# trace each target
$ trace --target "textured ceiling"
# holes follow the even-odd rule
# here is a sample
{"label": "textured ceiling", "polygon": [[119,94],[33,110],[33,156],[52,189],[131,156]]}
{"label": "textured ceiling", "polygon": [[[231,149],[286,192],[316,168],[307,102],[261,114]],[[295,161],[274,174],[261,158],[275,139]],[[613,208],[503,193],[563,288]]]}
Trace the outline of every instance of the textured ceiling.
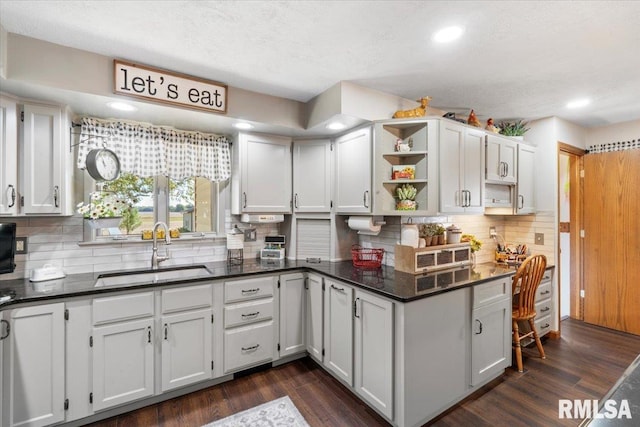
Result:
{"label": "textured ceiling", "polygon": [[[228,85],[305,102],[342,80],[412,99],[427,95],[433,98],[432,105],[448,111],[474,108],[480,117],[535,119],[554,115],[588,127],[640,119],[640,1],[474,1],[182,1],[0,1],[0,23],[8,32],[223,82]],[[463,39],[447,45],[436,45],[430,38],[435,30],[453,24],[465,26]],[[568,110],[565,103],[579,97],[590,97],[594,102],[583,110]]]}

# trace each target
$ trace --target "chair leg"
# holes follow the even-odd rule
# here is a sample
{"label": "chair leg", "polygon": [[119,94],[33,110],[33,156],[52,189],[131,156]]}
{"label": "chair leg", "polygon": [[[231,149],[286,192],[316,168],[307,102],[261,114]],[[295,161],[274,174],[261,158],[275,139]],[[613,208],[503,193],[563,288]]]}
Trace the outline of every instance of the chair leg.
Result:
{"label": "chair leg", "polygon": [[534,338],[539,352],[542,359],[546,359],[546,356],[540,339],[537,332],[536,327],[535,329],[534,319],[529,319],[529,324],[533,333]]}
{"label": "chair leg", "polygon": [[517,321],[513,320],[512,325],[513,334],[513,338],[515,349],[517,366],[518,372],[523,372],[522,351],[520,341],[519,330],[518,326]]}

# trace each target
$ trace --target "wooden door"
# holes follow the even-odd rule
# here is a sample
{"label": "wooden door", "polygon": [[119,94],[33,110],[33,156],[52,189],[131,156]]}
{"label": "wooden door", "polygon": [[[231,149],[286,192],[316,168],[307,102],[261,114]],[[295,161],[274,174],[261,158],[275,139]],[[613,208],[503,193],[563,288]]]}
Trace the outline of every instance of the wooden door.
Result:
{"label": "wooden door", "polygon": [[640,150],[637,149],[606,153],[584,155],[585,176],[584,181],[584,292],[584,320],[589,323],[636,334],[640,334],[640,266]]}

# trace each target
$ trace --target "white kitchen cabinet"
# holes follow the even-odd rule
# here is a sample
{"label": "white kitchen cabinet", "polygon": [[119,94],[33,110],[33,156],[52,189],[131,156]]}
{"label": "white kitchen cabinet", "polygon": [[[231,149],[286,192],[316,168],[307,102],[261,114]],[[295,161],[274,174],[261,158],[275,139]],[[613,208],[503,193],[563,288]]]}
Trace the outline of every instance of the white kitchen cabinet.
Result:
{"label": "white kitchen cabinet", "polygon": [[536,212],[535,185],[535,164],[536,148],[525,144],[518,144],[518,173],[517,196],[515,202],[515,214],[532,214]]}
{"label": "white kitchen cabinet", "polygon": [[224,282],[224,324],[223,365],[225,373],[233,372],[271,361],[277,356],[278,320],[276,285],[278,276],[266,275]]}
{"label": "white kitchen cabinet", "polygon": [[[438,120],[394,120],[376,122],[374,130],[374,183],[373,214],[378,215],[436,215],[438,210],[438,184],[437,147],[439,124]],[[417,191],[415,199],[417,206],[415,211],[397,210],[397,188],[405,184],[413,185]],[[413,178],[393,178],[393,167],[410,166],[414,168],[415,173]],[[410,151],[396,151],[396,146],[398,141],[411,146]]]}
{"label": "white kitchen cabinet", "polygon": [[486,136],[486,144],[485,148],[486,160],[485,166],[486,170],[486,182],[498,184],[515,184],[517,181],[517,168],[518,144],[508,138],[489,132]]}
{"label": "white kitchen cabinet", "polygon": [[337,281],[325,279],[324,344],[325,353],[323,362],[325,367],[348,385],[353,387],[353,295],[354,291],[352,287]]}
{"label": "white kitchen cabinet", "polygon": [[9,336],[4,340],[4,388],[4,418],[2,426],[44,426],[64,421],[65,417],[65,344],[64,303],[56,303],[15,309],[7,311],[4,315],[10,326]]}
{"label": "white kitchen cabinet", "polygon": [[21,211],[25,214],[56,214],[69,215],[73,214],[72,174],[74,169],[71,159],[69,147],[68,120],[66,112],[60,107],[34,104],[24,104],[23,109],[23,131],[22,136],[23,142],[21,163],[22,167],[21,196],[23,200]]}
{"label": "white kitchen cabinet", "polygon": [[93,409],[97,411],[145,397],[154,395],[154,347],[155,343],[154,328],[154,292],[141,292],[130,294],[93,298],[93,329],[91,338],[93,370],[93,388],[92,397]]}
{"label": "white kitchen cabinet", "polygon": [[294,212],[310,212],[315,213],[330,212],[332,203],[331,199],[332,177],[332,143],[324,138],[317,140],[307,140],[295,141],[293,145],[293,174]]}
{"label": "white kitchen cabinet", "polygon": [[388,418],[393,420],[393,302],[356,289],[355,293],[354,322],[354,387],[357,394],[371,406],[375,408]]}
{"label": "white kitchen cabinet", "polygon": [[153,329],[154,323],[152,317],[133,321],[121,322],[94,328],[93,335],[93,409],[97,411],[145,397],[153,395],[154,391],[154,334]]}
{"label": "white kitchen cabinet", "polygon": [[480,385],[493,378],[511,364],[511,281],[511,277],[506,277],[473,287],[473,308],[471,330],[471,386]]}
{"label": "white kitchen cabinet", "polygon": [[336,213],[370,213],[372,208],[371,182],[372,178],[371,151],[371,129],[367,127],[359,129],[339,137],[335,140],[336,152],[336,190],[335,194],[336,204]]}
{"label": "white kitchen cabinet", "polygon": [[161,362],[162,388],[163,392],[200,381],[210,379],[212,375],[212,309],[194,310],[163,316],[161,320],[162,326]]}
{"label": "white kitchen cabinet", "polygon": [[307,275],[306,284],[307,293],[306,300],[306,347],[309,355],[322,364],[323,358],[323,321],[324,317],[323,312],[324,305],[323,290],[323,277],[310,273]]}
{"label": "white kitchen cabinet", "polygon": [[279,342],[280,346],[280,357],[291,355],[305,351],[306,347],[306,332],[305,328],[306,324],[306,301],[305,278],[302,273],[293,273],[291,274],[281,275],[279,279],[280,289],[279,301],[280,305],[280,318],[279,322],[280,336]]}
{"label": "white kitchen cabinet", "polygon": [[484,191],[484,131],[472,128],[442,119],[440,132],[439,151],[440,212],[449,214],[464,213],[483,213]]}
{"label": "white kitchen cabinet", "polygon": [[291,139],[287,137],[240,133],[236,143],[233,147],[232,178],[232,214],[253,213],[291,213],[292,207],[292,172]]}
{"label": "white kitchen cabinet", "polygon": [[18,156],[17,123],[16,100],[12,98],[4,96],[0,96],[0,165],[3,165],[0,169],[0,215],[15,215],[18,211],[19,202],[18,185]]}

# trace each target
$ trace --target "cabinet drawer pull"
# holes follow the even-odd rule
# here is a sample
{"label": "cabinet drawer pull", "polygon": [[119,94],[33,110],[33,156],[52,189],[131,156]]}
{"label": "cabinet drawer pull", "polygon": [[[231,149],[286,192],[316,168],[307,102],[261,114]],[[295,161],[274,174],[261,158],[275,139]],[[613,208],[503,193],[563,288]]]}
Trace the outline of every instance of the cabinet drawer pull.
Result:
{"label": "cabinet drawer pull", "polygon": [[59,194],[59,186],[55,185],[57,186],[54,186],[54,204],[56,208],[59,207],[59,200],[58,202]]}
{"label": "cabinet drawer pull", "polygon": [[523,195],[519,195],[518,198],[519,198],[520,204],[519,209],[523,209],[524,207],[524,197]]}
{"label": "cabinet drawer pull", "polygon": [[4,340],[5,339],[9,336],[10,332],[10,323],[6,320],[2,319],[1,321],[0,319],[0,325],[6,325],[6,333],[1,336],[0,335],[0,340]]}
{"label": "cabinet drawer pull", "polygon": [[550,306],[549,308],[548,306],[543,308],[539,311],[543,312],[546,312],[550,310]]}
{"label": "cabinet drawer pull", "polygon": [[545,295],[550,293],[550,290],[546,290],[542,292],[541,291],[541,295]]}
{"label": "cabinet drawer pull", "polygon": [[246,314],[241,314],[241,317],[244,318],[252,318],[258,316],[260,312],[259,311],[255,312]]}
{"label": "cabinet drawer pull", "polygon": [[297,210],[298,206],[299,208],[298,203],[298,195],[299,194],[295,193],[294,198],[294,206]]}
{"label": "cabinet drawer pull", "polygon": [[541,326],[541,329],[544,329],[550,327],[550,324],[546,323],[546,324]]}
{"label": "cabinet drawer pull", "polygon": [[148,343],[151,343],[152,328],[150,327],[151,326],[147,327],[147,335]]}
{"label": "cabinet drawer pull", "polygon": [[246,208],[247,206],[247,196],[246,192],[243,192],[243,208]]}
{"label": "cabinet drawer pull", "polygon": [[354,317],[356,318],[360,318],[360,317],[357,313],[357,302],[360,298],[359,297],[354,300],[353,305]]}
{"label": "cabinet drawer pull", "polygon": [[369,208],[368,201],[368,196],[369,192],[370,191],[366,190],[365,191],[363,194],[363,203],[365,208]]}
{"label": "cabinet drawer pull", "polygon": [[165,323],[164,326],[164,340],[168,340],[168,324]]}
{"label": "cabinet drawer pull", "polygon": [[256,345],[248,347],[241,347],[242,351],[254,351],[258,349],[260,345],[261,344],[256,344]]}
{"label": "cabinet drawer pull", "polygon": [[343,288],[339,288],[332,284],[331,283],[331,288],[336,290],[340,292],[345,292],[345,289]]}
{"label": "cabinet drawer pull", "polygon": [[483,325],[481,321],[477,319],[474,320],[479,324],[479,328],[478,332],[475,332],[476,335],[478,335],[482,333],[483,331]]}
{"label": "cabinet drawer pull", "polygon": [[260,288],[255,288],[253,289],[241,290],[241,293],[244,294],[254,294],[260,291]]}
{"label": "cabinet drawer pull", "polygon": [[10,208],[14,206],[15,206],[16,195],[16,191],[14,186],[10,184],[7,188],[11,190],[11,194],[10,199],[11,197],[11,203],[6,207]]}

